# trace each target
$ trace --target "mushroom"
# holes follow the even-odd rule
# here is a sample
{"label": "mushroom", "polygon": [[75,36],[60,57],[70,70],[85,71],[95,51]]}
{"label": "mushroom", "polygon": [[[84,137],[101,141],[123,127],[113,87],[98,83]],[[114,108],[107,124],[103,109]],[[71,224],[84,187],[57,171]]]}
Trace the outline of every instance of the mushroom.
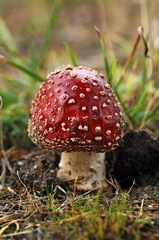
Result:
{"label": "mushroom", "polygon": [[30,112],[30,117],[28,127],[28,134],[34,143],[41,148],[46,148],[50,150],[55,150],[61,152],[61,158],[58,169],[57,176],[61,181],[76,182],[76,188],[80,190],[90,190],[94,188],[108,188],[108,183],[106,179],[105,156],[105,152],[115,149],[123,135],[124,124],[123,115],[119,104],[108,83],[104,80],[104,76],[96,71],[83,66],[75,67],[69,65],[60,67],[48,75],[46,80],[41,86],[32,104]]}

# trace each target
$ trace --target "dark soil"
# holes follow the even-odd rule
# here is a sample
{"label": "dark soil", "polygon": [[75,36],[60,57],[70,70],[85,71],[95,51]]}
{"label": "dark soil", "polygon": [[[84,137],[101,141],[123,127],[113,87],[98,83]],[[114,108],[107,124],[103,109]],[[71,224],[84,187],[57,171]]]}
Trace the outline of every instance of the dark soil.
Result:
{"label": "dark soil", "polygon": [[[107,153],[107,172],[117,179],[122,188],[129,188],[135,180],[136,185],[142,186],[151,185],[155,186],[159,186],[159,138],[154,139],[145,131],[131,131],[126,133],[118,149],[115,151]],[[28,153],[19,153],[10,154],[10,162],[13,168],[17,174],[7,176],[7,185],[14,187],[19,183],[19,178],[24,182],[27,187],[33,188],[35,192],[41,191],[45,191],[46,187],[50,189],[56,184],[58,184],[66,188],[68,187],[67,183],[62,183],[56,178],[56,174],[60,157],[59,153],[51,152],[44,150],[35,149]]]}
{"label": "dark soil", "polygon": [[110,153],[109,158],[109,172],[114,175],[116,179],[120,182],[121,186],[127,186],[131,184],[135,178],[135,182],[143,186],[150,185],[159,185],[159,138],[154,139],[145,131],[131,131],[126,133],[121,143],[119,148],[114,152]]}

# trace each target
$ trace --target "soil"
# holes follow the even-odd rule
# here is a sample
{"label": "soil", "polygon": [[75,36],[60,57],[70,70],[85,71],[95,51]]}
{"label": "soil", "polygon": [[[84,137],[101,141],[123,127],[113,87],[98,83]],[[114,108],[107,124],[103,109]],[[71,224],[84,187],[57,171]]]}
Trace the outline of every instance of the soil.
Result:
{"label": "soil", "polygon": [[[121,185],[122,186],[129,186],[135,180],[137,184],[144,186],[149,185],[153,185],[157,186],[159,183],[159,138],[154,138],[145,131],[131,131],[126,133],[118,149],[114,152],[110,153],[109,159],[110,167],[109,172],[114,175]],[[114,164],[112,163],[114,158]]]}
{"label": "soil", "polygon": [[[133,183],[135,179],[135,185],[142,186],[146,186],[151,185],[156,187],[159,186],[159,138],[155,139],[151,136],[145,131],[131,131],[126,133],[120,145],[116,151],[110,152],[106,154],[107,162],[107,173],[109,173],[107,177],[113,176],[118,182],[122,188],[129,188]],[[21,184],[19,180],[21,180],[28,187],[36,192],[41,191],[45,192],[46,188],[53,188],[57,184],[61,186],[65,189],[69,189],[68,183],[64,182],[60,182],[56,177],[56,173],[58,169],[58,165],[60,158],[59,153],[54,152],[50,152],[46,150],[40,150],[36,148],[29,152],[20,152],[17,150],[11,150],[8,156],[10,156],[10,162],[16,174],[10,175],[12,174],[8,173],[7,180],[7,185],[11,187],[15,187],[19,184]]]}

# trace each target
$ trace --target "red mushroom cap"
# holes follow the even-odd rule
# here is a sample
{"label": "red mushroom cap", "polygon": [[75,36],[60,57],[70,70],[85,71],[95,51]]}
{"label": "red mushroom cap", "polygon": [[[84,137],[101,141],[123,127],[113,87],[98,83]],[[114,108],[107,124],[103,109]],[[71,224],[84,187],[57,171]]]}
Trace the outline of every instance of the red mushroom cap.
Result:
{"label": "red mushroom cap", "polygon": [[83,67],[62,66],[50,74],[48,76],[46,80],[42,85],[33,102],[30,112],[30,116],[28,130],[29,135],[33,142],[40,147],[52,150],[65,151],[93,151],[100,152],[115,149],[123,134],[124,121],[123,120],[123,115],[118,102],[110,87],[105,81],[103,76],[96,71],[89,68]]}

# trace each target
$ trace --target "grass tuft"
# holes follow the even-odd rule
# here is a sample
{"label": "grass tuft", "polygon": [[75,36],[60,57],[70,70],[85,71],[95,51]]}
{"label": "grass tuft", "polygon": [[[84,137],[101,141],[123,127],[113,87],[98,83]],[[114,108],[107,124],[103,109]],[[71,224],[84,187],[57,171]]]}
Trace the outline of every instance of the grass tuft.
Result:
{"label": "grass tuft", "polygon": [[[144,197],[144,199],[134,199],[134,197],[127,192],[118,194],[112,198],[112,197],[98,191],[96,195],[85,194],[77,195],[79,194],[72,195],[64,194],[62,191],[58,197],[55,188],[52,193],[48,192],[46,196],[38,196],[29,191],[25,185],[22,192],[20,193],[3,188],[1,192],[0,200],[1,204],[5,198],[5,203],[9,205],[8,212],[6,210],[5,214],[0,216],[1,229],[0,234],[1,238],[4,238],[18,236],[39,237],[39,239],[48,239],[53,235],[58,240],[65,236],[68,237],[63,239],[101,239],[105,239],[107,235],[109,239],[124,239],[131,236],[132,239],[138,239],[138,237],[144,237],[145,231],[148,235],[152,230],[154,233],[157,237],[159,233],[152,220],[157,217],[157,213],[153,213],[149,207],[150,203],[153,211],[155,206],[154,199],[155,201],[155,196]],[[16,207],[20,202],[21,206],[17,209]],[[149,217],[144,218],[148,213]],[[8,200],[6,201],[6,196]]]}

